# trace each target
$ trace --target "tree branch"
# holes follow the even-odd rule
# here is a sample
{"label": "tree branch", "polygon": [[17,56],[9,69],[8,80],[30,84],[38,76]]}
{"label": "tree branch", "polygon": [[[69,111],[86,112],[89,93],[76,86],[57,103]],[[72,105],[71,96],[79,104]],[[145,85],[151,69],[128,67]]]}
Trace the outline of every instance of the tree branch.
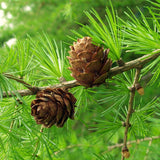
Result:
{"label": "tree branch", "polygon": [[[142,139],[132,140],[134,141],[128,141],[127,144],[128,145],[135,143],[139,144],[140,142],[147,141],[151,141],[156,139],[160,139],[160,136],[155,136],[151,137],[146,137]],[[117,144],[110,146],[108,146],[108,150],[103,153],[105,153],[112,150],[116,148],[119,148],[123,146],[123,143],[119,143],[121,144]]]}
{"label": "tree branch", "polygon": [[[40,87],[36,87],[39,88],[37,90],[39,91],[50,87],[51,88],[63,88],[61,87],[72,88],[78,86],[77,81],[76,80],[72,80],[72,81],[63,82],[63,83],[51,86]],[[18,90],[17,92],[22,96],[33,95],[37,93],[35,93],[28,89],[29,90]],[[10,91],[8,94],[8,97],[13,97],[11,96],[15,95],[15,94],[13,91],[11,95]],[[3,96],[3,97],[7,97],[7,95],[4,91]]]}
{"label": "tree branch", "polygon": [[38,87],[33,86],[29,84],[24,81],[22,80],[24,79],[21,79],[12,75],[11,75],[7,73],[2,74],[9,79],[15,80],[16,81],[22,84],[32,92],[35,93],[37,93],[38,89],[39,91]]}
{"label": "tree branch", "polygon": [[[130,97],[129,102],[128,110],[125,124],[125,131],[123,143],[122,153],[122,157],[121,160],[125,160],[123,159],[127,157],[127,159],[129,155],[129,151],[127,147],[127,140],[128,130],[130,126],[129,120],[130,120],[131,115],[133,111],[133,104],[135,93],[135,86],[138,82],[140,74],[141,68],[137,68],[136,71],[134,80],[133,85],[131,89]],[[127,156],[124,155],[127,154]]]}
{"label": "tree branch", "polygon": [[155,59],[160,56],[160,52],[158,53],[152,54],[143,56],[141,57],[126,63],[125,64],[124,66],[118,67],[118,66],[111,69],[108,76],[110,79],[111,77],[121,73],[127,71],[131,69],[136,68],[140,66],[142,66],[147,63]]}
{"label": "tree branch", "polygon": [[[155,136],[151,137],[146,137],[142,139],[132,140],[134,141],[128,141],[127,144],[128,145],[135,143],[138,144],[141,142],[148,141],[157,140],[155,139],[160,139],[160,136]],[[59,153],[64,151],[68,149],[71,149],[77,147],[87,147],[85,146],[82,144],[76,144],[74,145],[70,145],[55,152],[54,153],[55,155],[59,154]],[[109,145],[107,151],[103,152],[102,154],[108,153],[107,152],[112,150],[116,148],[119,148],[123,146],[123,143],[119,143],[121,144],[117,144],[110,146]],[[89,145],[88,147],[94,147],[94,145]]]}
{"label": "tree branch", "polygon": [[[122,73],[131,69],[136,68],[139,66],[142,66],[147,63],[155,59],[160,56],[160,52],[158,53],[157,53],[146,55],[131,61],[124,64],[126,65],[119,67],[118,66],[113,68],[109,71],[107,79],[108,78],[110,78],[114,76]],[[32,86],[27,84],[26,82],[26,85],[25,84],[25,82],[22,80],[13,79],[18,82],[23,84],[27,87],[29,87],[29,90],[18,90],[17,92],[22,96],[33,95],[37,93],[37,91],[42,90],[49,87],[54,88],[63,88],[61,87],[71,88],[77,86],[78,86],[78,84],[76,80],[69,81],[67,82],[63,82],[63,83],[51,86],[39,87],[32,87]],[[14,93],[10,94],[12,93],[8,93],[8,96],[11,97],[12,95],[13,94],[14,96]],[[4,91],[3,96],[3,97],[7,97],[7,95]],[[14,79],[11,77],[9,76],[6,78]],[[33,88],[33,92],[32,90]]]}
{"label": "tree branch", "polygon": [[148,155],[150,150],[150,148],[152,144],[152,138],[149,142],[148,147],[146,151],[146,156],[145,154],[144,160],[147,160],[148,159]]}

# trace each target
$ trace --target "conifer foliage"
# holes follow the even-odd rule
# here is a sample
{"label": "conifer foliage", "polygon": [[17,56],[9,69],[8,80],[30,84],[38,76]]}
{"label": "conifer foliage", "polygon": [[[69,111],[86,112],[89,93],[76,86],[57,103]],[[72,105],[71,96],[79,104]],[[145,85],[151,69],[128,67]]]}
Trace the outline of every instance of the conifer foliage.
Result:
{"label": "conifer foliage", "polygon": [[[5,46],[1,55],[0,53],[0,154],[0,158],[6,160],[56,160],[63,159],[70,160],[74,159],[81,160],[89,159],[106,160],[121,160],[128,159],[141,160],[159,159],[160,137],[160,96],[159,88],[160,86],[160,37],[159,33],[160,27],[159,19],[160,13],[160,1],[156,0],[156,2],[150,1],[149,6],[144,9],[147,10],[147,17],[138,7],[138,16],[134,14],[131,9],[126,9],[124,18],[118,16],[110,0],[110,6],[106,7],[105,15],[100,15],[95,9],[85,12],[88,24],[81,24],[80,30],[72,30],[72,36],[68,36],[71,41],[69,45],[62,43],[58,43],[54,40],[46,33],[42,33],[35,37],[29,34],[27,39],[17,41],[16,45],[10,48]],[[66,7],[70,10],[70,4]]]}

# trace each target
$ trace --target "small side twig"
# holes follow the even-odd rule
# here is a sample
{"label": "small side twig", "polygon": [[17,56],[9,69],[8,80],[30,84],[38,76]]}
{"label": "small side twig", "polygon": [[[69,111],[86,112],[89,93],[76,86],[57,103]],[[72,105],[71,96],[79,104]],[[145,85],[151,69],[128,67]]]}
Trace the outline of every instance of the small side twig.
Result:
{"label": "small side twig", "polygon": [[11,122],[9,132],[11,132],[15,121],[14,118]]}
{"label": "small side twig", "polygon": [[122,156],[121,160],[124,160],[125,156],[127,159],[129,156],[129,151],[127,145],[127,138],[129,127],[131,126],[129,122],[133,109],[133,104],[135,93],[135,84],[137,84],[139,79],[141,68],[142,67],[140,67],[136,69],[136,72],[134,80],[133,85],[130,90],[131,90],[130,95],[130,97],[129,102],[127,115],[125,125],[125,130],[123,143],[122,152]]}
{"label": "small side twig", "polygon": [[38,90],[38,87],[33,86],[25,82],[23,79],[19,78],[7,73],[2,74],[9,79],[10,79],[14,80],[22,84],[32,92],[35,94]]}

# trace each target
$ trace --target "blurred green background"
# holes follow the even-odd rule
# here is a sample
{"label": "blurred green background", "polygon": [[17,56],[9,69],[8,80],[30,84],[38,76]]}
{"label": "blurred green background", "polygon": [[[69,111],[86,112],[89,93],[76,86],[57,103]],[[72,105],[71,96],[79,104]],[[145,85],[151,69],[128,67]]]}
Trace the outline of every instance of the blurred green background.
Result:
{"label": "blurred green background", "polygon": [[[0,4],[0,16],[1,20],[0,25],[0,45],[3,46],[3,44],[12,38],[25,39],[28,34],[33,37],[37,34],[43,31],[49,34],[53,38],[57,41],[61,41],[69,42],[67,35],[72,35],[71,29],[78,30],[79,28],[78,23],[87,24],[89,23],[83,11],[88,11],[93,8],[98,11],[103,20],[106,6],[109,6],[109,2],[106,0],[48,0],[2,0]],[[148,3],[144,0],[112,0],[113,6],[118,12],[118,16],[124,17],[124,11],[128,7],[132,9],[138,17],[138,13],[135,6],[143,7]]]}

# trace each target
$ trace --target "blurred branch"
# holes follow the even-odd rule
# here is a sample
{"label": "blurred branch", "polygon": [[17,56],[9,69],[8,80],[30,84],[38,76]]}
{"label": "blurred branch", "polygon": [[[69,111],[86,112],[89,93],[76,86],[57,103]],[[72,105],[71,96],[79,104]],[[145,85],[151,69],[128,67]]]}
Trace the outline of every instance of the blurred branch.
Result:
{"label": "blurred branch", "polygon": [[[131,69],[136,68],[139,66],[143,66],[145,64],[155,59],[160,56],[160,52],[158,53],[153,54],[149,55],[146,55],[131,61],[127,62],[124,66],[118,67],[118,66],[111,69],[108,74],[108,78],[110,78],[114,76],[122,73]],[[42,90],[49,87],[52,88],[60,88],[64,87],[69,88],[75,87],[79,85],[77,81],[75,80],[70,81],[55,85],[51,86],[39,87],[35,87],[28,84],[22,80],[20,79],[18,79],[9,75],[8,76],[7,78],[13,79],[20,83],[24,84],[25,87],[29,88],[29,90],[18,90],[17,92],[22,96],[32,95],[36,94],[39,90]],[[8,93],[8,96],[10,97],[15,94],[13,93]],[[3,97],[7,97],[7,95],[4,91],[3,96]],[[6,73],[5,76],[7,76]]]}
{"label": "blurred branch", "polygon": [[144,160],[147,160],[148,159],[148,155],[150,150],[150,148],[152,144],[152,138],[149,142],[148,146],[145,157],[144,156]]}
{"label": "blurred branch", "polygon": [[[151,141],[156,139],[160,139],[160,136],[155,136],[151,137],[147,137],[142,139],[132,140],[134,141],[128,141],[127,144],[128,145],[135,143],[138,144],[141,142],[146,141]],[[103,153],[105,153],[112,150],[116,148],[119,148],[123,146],[123,143],[119,143],[121,144],[117,144],[110,146],[108,146],[108,150]]]}
{"label": "blurred branch", "polygon": [[[146,137],[142,139],[132,140],[134,141],[128,141],[127,144],[128,145],[136,143],[136,144],[140,144],[142,142],[146,141],[150,141],[158,139],[160,139],[160,136],[154,136],[152,137]],[[85,147],[85,145],[81,144],[76,144],[74,145],[70,145],[66,147],[55,152],[54,153],[55,155],[59,154],[59,153],[64,151],[68,149],[71,149],[77,147]],[[123,146],[123,143],[119,143],[121,144],[117,144],[110,146],[108,146],[108,150],[104,152],[103,153],[103,154],[107,153],[107,152],[112,150],[116,148],[119,148]],[[94,145],[90,145],[87,147],[94,147]]]}
{"label": "blurred branch", "polygon": [[[61,149],[58,151],[54,152],[55,156],[56,155],[61,152],[66,151],[64,150],[71,149],[77,147],[86,147],[82,144],[77,144],[75,145],[70,145],[65,148]],[[87,146],[90,147],[92,146]]]}

